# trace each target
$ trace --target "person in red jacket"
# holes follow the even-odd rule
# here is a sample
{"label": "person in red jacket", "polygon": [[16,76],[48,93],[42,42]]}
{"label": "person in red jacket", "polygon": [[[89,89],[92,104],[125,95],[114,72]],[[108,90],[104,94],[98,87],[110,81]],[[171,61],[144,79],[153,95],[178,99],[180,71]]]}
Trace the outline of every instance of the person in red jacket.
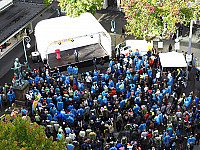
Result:
{"label": "person in red jacket", "polygon": [[185,117],[184,116],[184,121],[187,122],[189,117],[189,115],[187,113]]}
{"label": "person in red jacket", "polygon": [[76,84],[73,84],[73,91],[78,90],[78,88]]}

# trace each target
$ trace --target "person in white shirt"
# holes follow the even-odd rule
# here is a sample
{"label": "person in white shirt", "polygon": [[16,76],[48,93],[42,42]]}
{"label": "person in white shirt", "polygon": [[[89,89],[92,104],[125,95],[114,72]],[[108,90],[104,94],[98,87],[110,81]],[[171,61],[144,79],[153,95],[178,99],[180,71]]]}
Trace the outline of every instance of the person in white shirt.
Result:
{"label": "person in white shirt", "polygon": [[73,129],[71,133],[69,133],[69,137],[74,141],[76,137],[75,132],[74,134]]}
{"label": "person in white shirt", "polygon": [[90,88],[91,86],[91,84],[92,80],[91,75],[87,75],[85,78],[87,84],[87,88]]}

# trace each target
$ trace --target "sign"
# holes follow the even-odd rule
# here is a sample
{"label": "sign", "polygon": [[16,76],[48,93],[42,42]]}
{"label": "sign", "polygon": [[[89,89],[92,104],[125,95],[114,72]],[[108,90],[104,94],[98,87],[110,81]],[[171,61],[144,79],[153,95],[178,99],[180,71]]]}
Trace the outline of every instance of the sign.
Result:
{"label": "sign", "polygon": [[158,42],[158,48],[163,48],[163,42]]}
{"label": "sign", "polygon": [[180,48],[180,42],[176,42],[178,43],[175,43],[175,50],[181,49]]}
{"label": "sign", "polygon": [[188,63],[192,61],[192,55],[190,54],[191,55],[186,54],[186,62],[188,62]]}

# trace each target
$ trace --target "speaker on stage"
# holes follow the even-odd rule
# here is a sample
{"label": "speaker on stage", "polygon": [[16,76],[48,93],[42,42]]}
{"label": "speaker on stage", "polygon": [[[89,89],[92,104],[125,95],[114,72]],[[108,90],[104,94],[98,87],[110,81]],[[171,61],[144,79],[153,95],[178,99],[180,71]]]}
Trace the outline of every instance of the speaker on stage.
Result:
{"label": "speaker on stage", "polygon": [[33,63],[36,63],[40,61],[40,56],[39,52],[32,52],[31,54]]}

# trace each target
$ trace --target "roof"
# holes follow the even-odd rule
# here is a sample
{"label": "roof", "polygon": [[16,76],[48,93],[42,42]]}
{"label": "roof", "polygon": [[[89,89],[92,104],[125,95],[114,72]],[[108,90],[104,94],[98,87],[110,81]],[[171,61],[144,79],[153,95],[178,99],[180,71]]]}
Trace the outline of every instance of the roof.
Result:
{"label": "roof", "polygon": [[45,7],[45,5],[44,4],[26,3],[21,2],[17,2],[13,4],[13,5],[1,12],[0,13],[0,18],[1,22],[0,29],[0,44],[15,32],[21,28],[25,25],[40,13]]}
{"label": "roof", "polygon": [[159,53],[159,55],[162,67],[187,67],[187,62],[186,64],[185,58],[183,54],[184,53],[180,53],[173,51],[174,52],[163,53]]}
{"label": "roof", "polygon": [[[59,46],[60,51],[74,48],[92,44],[97,43],[98,43],[99,36],[98,33],[104,33],[107,38],[105,42],[110,42],[110,37],[106,30],[103,27],[93,15],[89,13],[85,13],[83,14],[82,14],[78,17],[73,18],[68,16],[64,16],[43,20],[39,22],[38,22],[35,28],[35,35],[37,43],[37,48],[41,55],[42,59],[44,59],[45,58],[47,53],[51,53],[56,51],[53,50],[57,49],[58,45],[58,41],[66,41]],[[74,39],[74,42],[70,42],[72,41],[69,39]],[[93,34],[93,38],[90,37],[91,34]],[[110,52],[111,50],[111,45],[109,50]],[[103,40],[102,38],[102,42],[104,42]],[[53,49],[54,47],[55,45],[55,49]],[[51,52],[51,48],[52,46],[52,50]],[[54,45],[52,44],[55,43]]]}

